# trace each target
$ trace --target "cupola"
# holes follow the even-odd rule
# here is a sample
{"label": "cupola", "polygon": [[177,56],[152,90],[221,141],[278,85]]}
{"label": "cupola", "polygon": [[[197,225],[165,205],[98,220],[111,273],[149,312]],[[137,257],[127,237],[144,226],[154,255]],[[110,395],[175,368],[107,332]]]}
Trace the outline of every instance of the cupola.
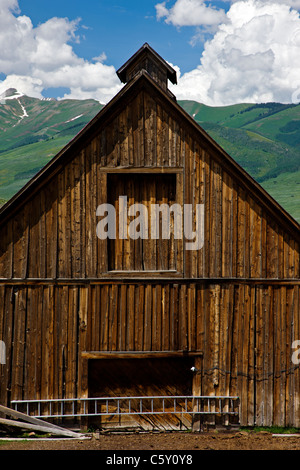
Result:
{"label": "cupola", "polygon": [[123,83],[127,83],[142,70],[145,70],[159,85],[163,89],[173,96],[171,92],[168,89],[168,79],[173,85],[177,83],[176,71],[155,51],[150,47],[148,43],[145,43],[117,72],[118,76]]}

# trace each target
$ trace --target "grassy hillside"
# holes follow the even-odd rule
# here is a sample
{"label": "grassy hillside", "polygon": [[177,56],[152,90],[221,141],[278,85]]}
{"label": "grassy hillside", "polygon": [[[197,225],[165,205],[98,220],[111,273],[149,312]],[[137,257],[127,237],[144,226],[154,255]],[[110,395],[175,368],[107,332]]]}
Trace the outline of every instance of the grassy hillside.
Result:
{"label": "grassy hillside", "polygon": [[0,198],[4,201],[10,198],[20,189],[50,160],[71,140],[71,135],[67,135],[65,136],[57,137],[19,147],[1,154],[0,155]]}
{"label": "grassy hillside", "polygon": [[263,188],[276,200],[300,223],[300,171],[290,173],[282,173],[277,177],[266,181],[262,183]]}
{"label": "grassy hillside", "polygon": [[100,111],[103,106],[99,102],[92,100],[41,100],[24,96],[18,97],[16,90],[10,89],[10,98],[4,97],[0,105],[0,203],[9,199],[20,189],[52,158]]}
{"label": "grassy hillside", "polygon": [[[210,107],[194,101],[179,101],[180,105],[252,176],[300,223],[300,105],[286,105],[278,103],[252,104],[247,103],[224,107]],[[77,134],[101,109],[102,105],[93,100],[41,100],[19,95],[13,88],[0,103],[0,205],[11,197]]]}
{"label": "grassy hillside", "polygon": [[[0,154],[17,148],[38,142],[42,142],[58,136],[74,135],[79,132],[102,107],[99,103],[93,100],[64,100],[60,101],[52,100],[40,100],[23,96],[17,99],[6,100],[5,104],[0,105],[0,131],[1,135],[0,144]],[[26,117],[22,114],[26,112]]]}
{"label": "grassy hillside", "polygon": [[277,103],[255,104],[241,104],[225,107],[210,107],[191,101],[180,101],[181,105],[240,165],[268,191],[270,195],[280,203],[296,220],[300,223],[300,105],[292,104],[288,105]]}

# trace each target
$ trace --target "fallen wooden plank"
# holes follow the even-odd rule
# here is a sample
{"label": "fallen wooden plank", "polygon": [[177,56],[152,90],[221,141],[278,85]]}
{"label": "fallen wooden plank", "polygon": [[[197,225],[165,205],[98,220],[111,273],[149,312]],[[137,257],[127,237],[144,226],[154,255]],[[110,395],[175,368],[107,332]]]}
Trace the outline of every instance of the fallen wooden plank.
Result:
{"label": "fallen wooden plank", "polygon": [[[10,408],[0,405],[0,412],[11,417],[24,420],[26,422],[37,425],[41,425],[41,426],[59,430],[66,431],[66,429],[63,428],[52,423],[49,423],[40,419],[30,416],[26,414]],[[73,437],[77,436],[77,433],[67,430],[71,433],[75,436]]]}
{"label": "fallen wooden plank", "polygon": [[51,428],[44,426],[27,423],[22,422],[8,419],[0,418],[0,424],[2,424],[6,426],[22,428],[23,429],[28,429],[32,431],[36,431],[43,432],[49,434],[61,435],[62,436],[77,438],[81,438],[83,436],[80,434],[74,433],[74,432],[63,429],[59,429]]}

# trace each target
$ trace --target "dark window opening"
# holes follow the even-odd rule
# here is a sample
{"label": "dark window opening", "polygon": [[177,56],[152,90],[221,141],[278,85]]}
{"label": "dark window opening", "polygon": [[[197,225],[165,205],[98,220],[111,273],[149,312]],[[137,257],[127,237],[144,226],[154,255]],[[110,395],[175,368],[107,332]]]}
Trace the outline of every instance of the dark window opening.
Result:
{"label": "dark window opening", "polygon": [[[175,217],[174,210],[176,203],[176,174],[109,174],[107,183],[108,203],[114,206],[115,210],[116,231],[115,238],[108,238],[108,264],[110,272],[122,270],[129,271],[176,271],[176,240],[174,236],[174,225]],[[181,224],[178,217],[177,211],[177,223]],[[177,209],[181,210],[177,204]]]}

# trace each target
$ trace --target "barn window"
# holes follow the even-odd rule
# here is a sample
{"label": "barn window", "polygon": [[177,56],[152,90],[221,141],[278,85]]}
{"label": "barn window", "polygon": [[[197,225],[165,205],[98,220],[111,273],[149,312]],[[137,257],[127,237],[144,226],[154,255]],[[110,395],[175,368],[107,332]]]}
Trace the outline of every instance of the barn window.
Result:
{"label": "barn window", "polygon": [[176,271],[176,240],[174,236],[174,228],[180,229],[181,222],[175,209],[182,209],[176,202],[176,174],[152,174],[148,173],[142,174],[125,173],[121,174],[108,174],[107,187],[108,203],[115,207],[115,237],[108,238],[108,266],[110,271]]}

